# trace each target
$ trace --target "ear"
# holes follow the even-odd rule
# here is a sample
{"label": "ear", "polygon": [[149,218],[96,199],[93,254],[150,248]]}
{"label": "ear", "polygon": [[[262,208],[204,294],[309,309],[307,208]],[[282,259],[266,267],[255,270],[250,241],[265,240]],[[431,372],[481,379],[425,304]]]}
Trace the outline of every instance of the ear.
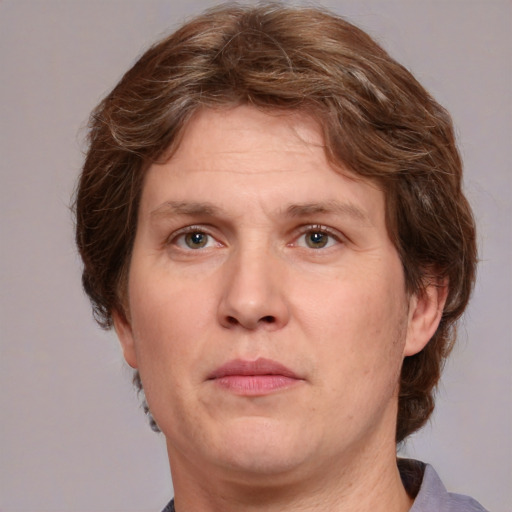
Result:
{"label": "ear", "polygon": [[130,323],[125,314],[124,314],[114,309],[112,316],[114,327],[122,348],[124,357],[128,365],[135,369],[138,368],[135,346],[132,328]]}
{"label": "ear", "polygon": [[404,349],[404,357],[413,355],[421,351],[427,344],[435,333],[441,320],[448,293],[448,279],[438,280],[435,279],[426,286],[424,290],[411,296],[409,304],[409,310],[408,327],[406,343]]}

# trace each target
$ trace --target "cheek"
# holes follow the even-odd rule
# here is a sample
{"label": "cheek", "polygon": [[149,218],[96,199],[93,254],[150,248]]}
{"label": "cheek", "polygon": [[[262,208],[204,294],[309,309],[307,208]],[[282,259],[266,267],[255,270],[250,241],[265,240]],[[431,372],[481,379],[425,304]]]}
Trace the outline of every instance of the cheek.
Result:
{"label": "cheek", "polygon": [[130,295],[132,299],[130,303],[131,319],[137,356],[142,372],[145,363],[151,361],[152,365],[157,367],[170,357],[177,358],[180,344],[175,342],[185,334],[181,332],[188,325],[193,325],[194,317],[184,300],[177,300],[176,294],[167,286],[163,280],[152,280],[137,279],[137,275],[132,280],[133,285],[130,290]]}
{"label": "cheek", "polygon": [[180,280],[180,276],[171,275],[167,272],[139,272],[132,273],[130,284],[130,295],[133,299],[130,304],[131,318],[138,364],[143,380],[177,380],[179,376],[199,367],[209,349],[207,341],[212,339],[217,312],[213,293],[207,293],[212,288],[211,283],[203,281],[199,283]]}
{"label": "cheek", "polygon": [[187,312],[177,306],[174,300],[165,299],[160,300],[148,290],[132,295],[137,298],[137,302],[132,304],[132,324],[137,361],[146,399],[154,417],[161,428],[165,427],[166,417],[161,413],[171,407],[173,411],[179,409],[176,405],[176,397],[184,394],[183,387],[186,383],[184,377],[188,372],[191,365],[190,360],[192,355],[190,350],[192,344],[187,341],[191,333],[182,327],[193,323],[191,318],[187,317]]}
{"label": "cheek", "polygon": [[365,374],[368,379],[385,379],[387,371],[395,379],[400,369],[407,325],[407,310],[404,291],[393,282],[380,279],[367,274],[364,279],[349,279],[339,280],[322,293],[309,296],[303,303],[297,317],[299,322],[304,318],[301,328],[307,332],[308,338],[314,341],[318,357],[322,358],[326,366],[331,367],[334,372],[343,369],[344,376],[356,379]]}

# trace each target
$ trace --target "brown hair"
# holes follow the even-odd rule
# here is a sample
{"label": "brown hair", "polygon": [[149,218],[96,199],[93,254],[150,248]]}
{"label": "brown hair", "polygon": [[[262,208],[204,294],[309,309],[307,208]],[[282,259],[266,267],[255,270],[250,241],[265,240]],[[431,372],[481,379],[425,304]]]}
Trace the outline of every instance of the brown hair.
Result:
{"label": "brown hair", "polygon": [[467,305],[474,281],[476,261],[475,230],[471,210],[461,190],[462,170],[450,117],[405,68],[389,57],[368,35],[341,18],[316,8],[293,8],[274,3],[256,7],[225,4],[194,19],[149,49],[91,114],[89,137],[90,145],[76,193],[76,241],[84,263],[83,286],[91,300],[96,319],[105,328],[111,327],[111,311],[123,312],[126,281],[136,227],[138,206],[145,171],[152,162],[170,156],[191,116],[199,109],[249,104],[265,109],[302,110],[322,122],[328,158],[364,177],[378,182],[386,194],[388,230],[402,260],[408,292],[421,294],[429,278],[448,280],[448,297],[439,328],[422,352],[405,359],[402,369],[396,439],[398,443],[425,423],[434,408],[433,392],[455,336],[455,324]]}

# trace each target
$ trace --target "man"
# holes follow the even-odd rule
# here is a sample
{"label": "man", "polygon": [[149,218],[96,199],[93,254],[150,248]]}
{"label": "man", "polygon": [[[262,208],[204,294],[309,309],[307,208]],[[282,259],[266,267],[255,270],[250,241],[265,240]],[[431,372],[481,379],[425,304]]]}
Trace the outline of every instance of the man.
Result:
{"label": "man", "polygon": [[472,499],[447,493],[432,468],[416,461],[396,461],[396,445],[423,425],[434,408],[433,391],[454,339],[455,323],[466,307],[474,281],[476,260],[475,233],[471,211],[461,190],[461,165],[449,116],[411,75],[360,30],[345,21],[320,10],[290,8],[280,5],[245,7],[227,4],[196,18],[147,51],[91,115],[90,145],[76,196],[77,242],[84,263],[83,282],[101,326],[115,326],[128,364],[137,370],[134,380],[144,393],[153,426],[165,435],[176,496],[165,510],[204,512],[221,510],[394,511],[485,510]]}

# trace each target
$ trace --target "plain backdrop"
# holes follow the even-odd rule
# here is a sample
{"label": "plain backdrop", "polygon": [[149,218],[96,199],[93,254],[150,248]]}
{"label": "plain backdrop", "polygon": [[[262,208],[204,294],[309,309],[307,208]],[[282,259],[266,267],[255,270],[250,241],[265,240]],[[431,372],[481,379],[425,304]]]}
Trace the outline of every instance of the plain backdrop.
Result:
{"label": "plain backdrop", "polygon": [[[158,511],[173,494],[163,440],[148,428],[113,334],[101,331],[94,323],[80,284],[80,265],[74,246],[70,199],[82,159],[87,114],[150,43],[214,1],[133,0],[0,0],[0,194],[1,198],[0,267],[0,507],[3,512],[36,511]],[[439,391],[436,412],[430,424],[408,442],[403,452],[434,464],[449,489],[471,494],[494,512],[510,511],[512,500],[512,273],[512,178],[512,2],[495,0],[371,0],[355,1],[331,0],[322,4],[355,22],[379,40],[400,61],[405,64],[453,115],[465,164],[467,194],[473,204],[479,228],[480,268],[474,299],[462,323],[458,345],[447,367]]]}

